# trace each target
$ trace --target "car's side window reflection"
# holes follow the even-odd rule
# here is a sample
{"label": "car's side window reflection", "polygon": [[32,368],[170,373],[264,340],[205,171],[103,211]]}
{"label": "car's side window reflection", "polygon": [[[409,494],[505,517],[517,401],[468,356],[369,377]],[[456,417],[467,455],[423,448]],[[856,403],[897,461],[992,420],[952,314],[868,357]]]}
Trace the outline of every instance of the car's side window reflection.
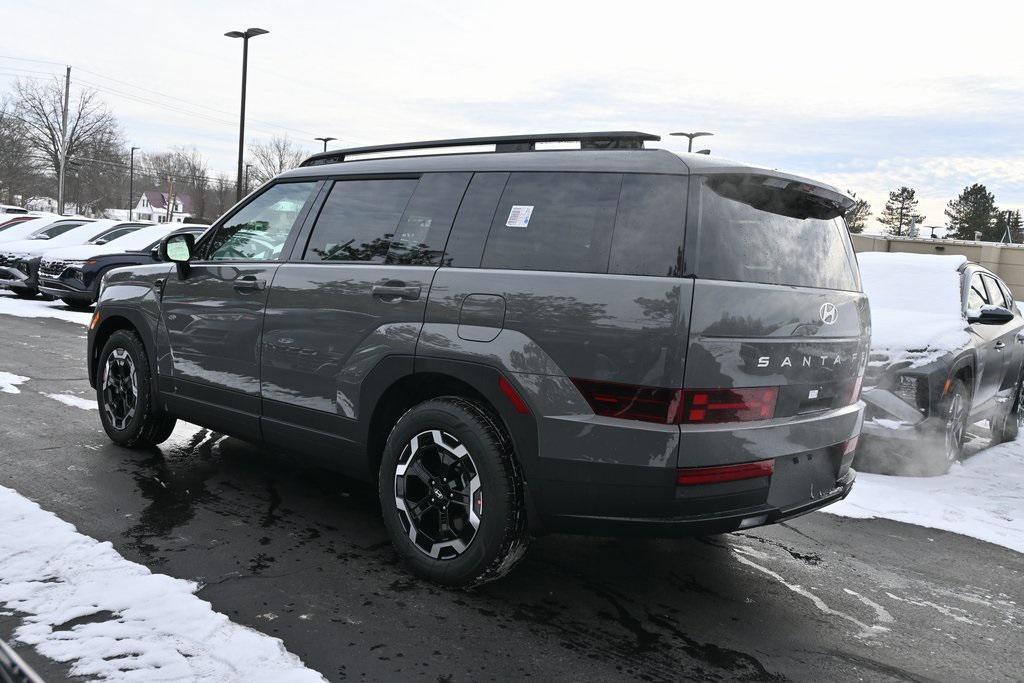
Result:
{"label": "car's side window reflection", "polygon": [[975,273],[971,278],[967,301],[967,310],[977,310],[989,303],[988,295],[984,287],[980,274]]}
{"label": "car's side window reflection", "polygon": [[271,187],[227,220],[217,231],[207,252],[209,260],[275,261],[282,259],[282,250],[301,210],[309,198],[315,186],[315,182],[283,183]]}

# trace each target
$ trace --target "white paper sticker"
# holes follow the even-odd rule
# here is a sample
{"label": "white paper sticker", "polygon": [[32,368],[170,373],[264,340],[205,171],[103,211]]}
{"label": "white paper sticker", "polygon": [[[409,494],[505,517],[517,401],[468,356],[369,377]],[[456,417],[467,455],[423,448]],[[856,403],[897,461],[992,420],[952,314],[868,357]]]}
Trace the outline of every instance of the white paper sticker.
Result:
{"label": "white paper sticker", "polygon": [[505,227],[527,228],[535,206],[529,205],[513,205],[511,209]]}

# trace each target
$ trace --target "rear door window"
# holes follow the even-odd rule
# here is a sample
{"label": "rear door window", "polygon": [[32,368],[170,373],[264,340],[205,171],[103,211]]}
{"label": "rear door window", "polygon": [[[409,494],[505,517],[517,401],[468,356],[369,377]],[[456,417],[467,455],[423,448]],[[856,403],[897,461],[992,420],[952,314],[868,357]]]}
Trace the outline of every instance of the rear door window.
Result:
{"label": "rear door window", "polygon": [[611,250],[608,272],[616,274],[677,277],[682,275],[683,257],[684,225],[686,210],[687,178],[682,176],[639,174],[628,174],[623,177]]}
{"label": "rear door window", "polygon": [[811,194],[791,188],[788,181],[767,176],[725,174],[701,179],[699,215],[694,262],[696,275],[702,278],[858,291],[854,257],[850,242],[844,238],[839,220],[842,210]]}
{"label": "rear door window", "polygon": [[511,173],[493,217],[481,264],[483,268],[603,273],[607,271],[612,231],[622,178],[621,174],[583,173],[522,172]]}
{"label": "rear door window", "polygon": [[305,261],[353,261],[375,263],[384,263],[399,223],[418,183],[418,179],[370,179],[335,182],[325,202],[312,232],[304,257]]}

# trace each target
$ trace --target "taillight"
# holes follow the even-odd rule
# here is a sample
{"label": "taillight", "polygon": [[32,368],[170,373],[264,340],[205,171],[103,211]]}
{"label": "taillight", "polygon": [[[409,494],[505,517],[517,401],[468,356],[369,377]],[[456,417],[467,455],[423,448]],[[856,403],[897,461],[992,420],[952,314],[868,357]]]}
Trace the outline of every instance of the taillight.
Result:
{"label": "taillight", "polygon": [[843,448],[842,455],[846,456],[855,452],[859,441],[859,435],[848,440],[843,444]]}
{"label": "taillight", "polygon": [[769,477],[773,474],[774,466],[774,459],[730,465],[704,467],[682,468],[677,469],[677,485],[681,486],[711,484],[745,480],[757,478]]}
{"label": "taillight", "polygon": [[760,388],[747,388],[700,390],[683,390],[683,407],[681,423],[710,423],[737,422],[769,419],[773,416],[778,395],[778,387],[764,387]]}
{"label": "taillight", "polygon": [[863,380],[863,374],[859,374],[856,378],[851,394],[850,400],[847,405],[855,403],[859,400],[862,388]]}
{"label": "taillight", "polygon": [[691,390],[640,386],[609,382],[572,379],[597,415],[665,424],[706,424],[770,419],[773,415],[778,394],[778,387]]}

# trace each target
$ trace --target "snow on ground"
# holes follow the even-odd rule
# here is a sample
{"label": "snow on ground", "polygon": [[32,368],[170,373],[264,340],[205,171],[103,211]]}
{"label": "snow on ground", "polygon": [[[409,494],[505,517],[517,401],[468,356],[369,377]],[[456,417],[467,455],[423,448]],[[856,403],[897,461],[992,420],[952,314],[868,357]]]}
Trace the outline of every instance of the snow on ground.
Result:
{"label": "snow on ground", "polygon": [[848,499],[823,509],[826,513],[857,518],[883,518],[958,533],[1024,553],[1024,435],[1016,441],[989,448],[952,467],[948,474],[935,477],[888,476],[860,472]]}
{"label": "snow on ground", "polygon": [[0,371],[0,392],[12,394],[17,394],[21,392],[16,386],[29,380],[29,378],[11,373],[8,372]]}
{"label": "snow on ground", "polygon": [[77,532],[74,527],[8,488],[0,486],[0,583],[0,605],[26,616],[14,636],[55,661],[71,663],[73,675],[114,680],[215,681],[323,681],[321,674],[309,669],[277,639],[234,623],[195,595],[197,584],[159,574],[120,556],[109,542],[100,542]]}
{"label": "snow on ground", "polygon": [[85,398],[71,394],[56,394],[44,393],[43,395],[69,406],[89,410],[95,410],[99,408],[96,400]]}
{"label": "snow on ground", "polygon": [[6,291],[0,291],[0,315],[6,314],[20,317],[37,318],[54,318],[88,325],[92,316],[92,312],[83,312],[73,311],[60,301],[45,301],[39,297],[31,299],[21,299]]}

